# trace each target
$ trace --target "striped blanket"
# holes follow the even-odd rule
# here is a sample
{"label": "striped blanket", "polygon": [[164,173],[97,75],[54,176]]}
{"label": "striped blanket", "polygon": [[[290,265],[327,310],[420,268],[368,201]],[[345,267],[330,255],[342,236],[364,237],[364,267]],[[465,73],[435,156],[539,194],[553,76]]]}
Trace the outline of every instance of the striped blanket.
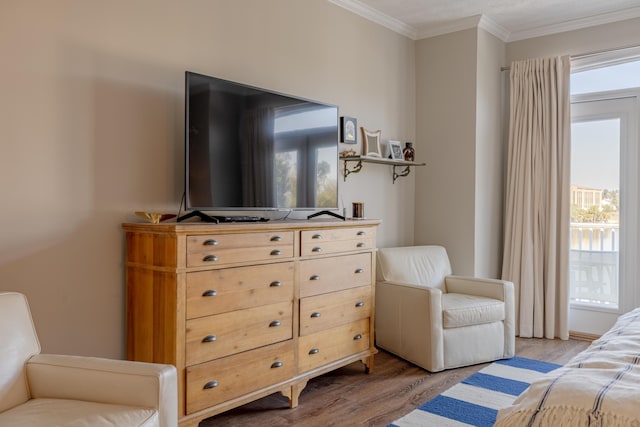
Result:
{"label": "striped blanket", "polygon": [[572,426],[603,426],[640,427],[640,307],[619,317],[615,325],[599,339],[593,342],[587,349],[576,356],[566,365],[547,374],[532,383],[528,390],[515,400],[512,405],[499,411],[495,427],[516,426],[548,426],[553,427]]}

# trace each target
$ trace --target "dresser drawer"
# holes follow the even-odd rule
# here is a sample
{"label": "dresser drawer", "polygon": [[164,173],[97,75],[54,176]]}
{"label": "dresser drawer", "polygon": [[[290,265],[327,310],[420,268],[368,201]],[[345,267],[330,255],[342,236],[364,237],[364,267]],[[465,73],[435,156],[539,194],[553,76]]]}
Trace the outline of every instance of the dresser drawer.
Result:
{"label": "dresser drawer", "polygon": [[187,237],[187,267],[222,265],[233,263],[268,260],[276,261],[293,257],[293,251],[294,232],[289,231],[269,232],[234,234],[204,235],[193,235]]}
{"label": "dresser drawer", "polygon": [[292,341],[284,342],[231,356],[214,361],[186,368],[186,412],[189,414],[277,383],[291,378],[295,373],[294,351]]}
{"label": "dresser drawer", "polygon": [[369,330],[370,323],[369,319],[363,319],[352,323],[310,335],[299,338],[298,347],[298,363],[300,372],[308,371],[312,369],[368,349],[370,345]]}
{"label": "dresser drawer", "polygon": [[254,307],[281,302],[291,302],[293,298],[294,266],[293,262],[280,263],[192,272],[186,275],[187,295],[186,315],[188,319]]}
{"label": "dresser drawer", "polygon": [[304,256],[337,253],[360,250],[367,250],[375,248],[376,242],[375,228],[371,227],[352,227],[354,228],[337,229],[303,230],[301,233],[301,255]]}
{"label": "dresser drawer", "polygon": [[300,336],[307,335],[365,318],[371,317],[371,286],[366,286],[310,297],[304,298],[300,300]]}
{"label": "dresser drawer", "polygon": [[293,335],[292,318],[292,302],[281,303],[188,320],[186,324],[186,365],[192,365],[266,345],[290,339]]}
{"label": "dresser drawer", "polygon": [[304,297],[351,288],[365,286],[370,286],[372,278],[371,253],[365,253],[336,257],[302,260],[299,269],[300,297]]}

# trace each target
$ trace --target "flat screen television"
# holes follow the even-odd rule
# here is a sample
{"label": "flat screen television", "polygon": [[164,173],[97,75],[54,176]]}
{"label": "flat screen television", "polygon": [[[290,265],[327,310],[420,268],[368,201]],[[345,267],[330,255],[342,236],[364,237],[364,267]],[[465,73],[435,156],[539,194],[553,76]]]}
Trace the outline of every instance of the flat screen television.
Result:
{"label": "flat screen television", "polygon": [[192,211],[330,210],[338,208],[338,110],[336,106],[186,71],[185,112],[185,210]]}

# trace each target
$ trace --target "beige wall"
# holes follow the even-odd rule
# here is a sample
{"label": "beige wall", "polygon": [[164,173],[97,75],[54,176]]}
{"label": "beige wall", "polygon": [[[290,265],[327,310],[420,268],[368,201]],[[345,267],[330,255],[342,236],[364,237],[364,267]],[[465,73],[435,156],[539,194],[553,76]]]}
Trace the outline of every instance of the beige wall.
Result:
{"label": "beige wall", "polygon": [[[4,0],[0,5],[0,94],[0,157],[2,208],[0,212],[0,289],[27,293],[44,351],[112,357],[124,356],[124,283],[122,222],[135,220],[134,210],[177,211],[183,187],[183,104],[184,70],[190,70],[340,105],[341,114],[357,117],[360,125],[382,130],[384,139],[415,140],[414,42],[322,0],[140,0],[136,1],[62,0]],[[346,206],[357,200],[365,202],[365,215],[384,219],[378,243],[383,246],[413,243],[414,174],[392,185],[390,166],[366,165],[364,171],[340,183],[341,198]]]}
{"label": "beige wall", "polygon": [[506,74],[499,71],[505,62],[505,43],[483,29],[478,29],[478,38],[476,108],[476,139],[475,160],[476,170],[475,193],[475,211],[474,274],[481,277],[501,278],[503,234],[504,179],[506,175],[506,147],[501,119],[503,82]]}
{"label": "beige wall", "polygon": [[470,29],[417,42],[416,56],[417,130],[419,149],[426,151],[427,167],[418,171],[416,181],[416,242],[422,244],[440,244],[446,246],[455,274],[473,274],[484,277],[500,277],[502,239],[504,146],[500,111],[502,102],[502,76],[499,69],[504,63],[505,43],[482,29]]}
{"label": "beige wall", "polygon": [[477,29],[469,29],[416,42],[416,131],[418,143],[416,151],[420,159],[426,161],[427,166],[416,171],[416,244],[439,244],[445,246],[450,256],[454,272],[461,274],[472,274],[474,269],[475,195],[475,165],[477,49]]}

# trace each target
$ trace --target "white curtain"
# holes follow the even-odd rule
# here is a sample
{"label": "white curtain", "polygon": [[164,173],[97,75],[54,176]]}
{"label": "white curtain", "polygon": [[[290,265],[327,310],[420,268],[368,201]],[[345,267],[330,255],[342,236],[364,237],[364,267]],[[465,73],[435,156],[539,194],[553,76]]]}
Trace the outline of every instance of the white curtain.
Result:
{"label": "white curtain", "polygon": [[510,114],[506,200],[504,253],[502,277],[515,284],[517,334],[522,337],[539,337],[568,339],[568,312],[569,278],[568,271],[570,206],[570,102],[569,93],[570,61],[568,56],[563,57],[525,60],[512,63],[510,74]]}

